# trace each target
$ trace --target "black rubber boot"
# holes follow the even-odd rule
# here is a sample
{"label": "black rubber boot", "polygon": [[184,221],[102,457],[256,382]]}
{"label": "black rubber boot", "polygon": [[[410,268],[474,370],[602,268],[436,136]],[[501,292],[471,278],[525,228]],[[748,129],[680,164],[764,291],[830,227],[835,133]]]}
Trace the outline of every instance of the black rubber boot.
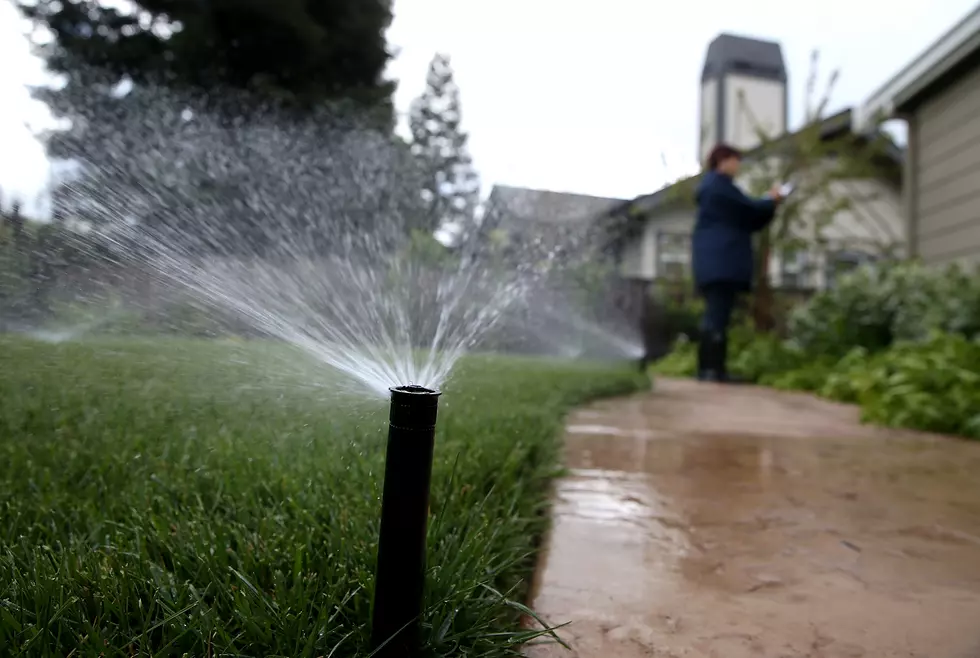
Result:
{"label": "black rubber boot", "polygon": [[720,382],[724,381],[725,343],[724,336],[716,333],[703,332],[699,340],[698,353],[698,379],[701,381]]}

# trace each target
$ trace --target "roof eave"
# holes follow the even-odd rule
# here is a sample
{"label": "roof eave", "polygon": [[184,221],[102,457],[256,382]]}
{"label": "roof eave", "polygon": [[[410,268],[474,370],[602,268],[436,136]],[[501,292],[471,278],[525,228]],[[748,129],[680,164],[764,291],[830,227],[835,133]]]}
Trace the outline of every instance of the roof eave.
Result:
{"label": "roof eave", "polygon": [[856,109],[853,119],[855,132],[866,132],[873,128],[878,119],[891,117],[910,104],[930,86],[980,48],[980,4],[972,12],[941,37]]}
{"label": "roof eave", "polygon": [[941,61],[936,67],[921,78],[917,80],[901,93],[897,94],[893,102],[895,113],[910,109],[928,90],[931,86],[938,82],[944,77],[975,54],[980,51],[980,21],[978,21],[977,32],[959,48]]}

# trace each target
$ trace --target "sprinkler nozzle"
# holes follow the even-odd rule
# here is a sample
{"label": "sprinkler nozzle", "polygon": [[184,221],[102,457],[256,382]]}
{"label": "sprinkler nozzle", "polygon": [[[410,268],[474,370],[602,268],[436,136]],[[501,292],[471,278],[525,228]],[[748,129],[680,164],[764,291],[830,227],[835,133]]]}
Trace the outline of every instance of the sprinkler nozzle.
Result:
{"label": "sprinkler nozzle", "polygon": [[372,619],[372,647],[377,658],[417,658],[420,651],[419,623],[423,608],[423,597],[426,563],[426,538],[434,440],[440,392],[419,386],[410,385],[390,389],[391,397],[380,529]]}

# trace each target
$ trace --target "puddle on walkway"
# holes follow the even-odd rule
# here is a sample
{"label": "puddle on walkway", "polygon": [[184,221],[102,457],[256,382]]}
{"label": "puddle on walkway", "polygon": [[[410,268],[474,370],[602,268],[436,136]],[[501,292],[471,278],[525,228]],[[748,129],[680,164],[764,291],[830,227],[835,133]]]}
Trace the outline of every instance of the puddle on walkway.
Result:
{"label": "puddle on walkway", "polygon": [[573,646],[574,654],[554,646],[528,648],[528,655],[627,658],[634,656],[884,658],[893,657],[968,658],[980,653],[980,444],[884,431],[858,425],[855,410],[803,397],[749,388],[712,387],[680,382],[658,382],[658,391],[642,397],[600,403],[569,418],[565,460],[572,473],[557,485],[552,532],[538,574],[532,606],[552,624],[573,622],[559,634]]}
{"label": "puddle on walkway", "polygon": [[595,425],[580,424],[576,425],[570,425],[565,428],[568,435],[580,435],[610,437],[624,437],[644,439],[651,439],[656,437],[656,433],[648,429],[634,428],[624,428],[607,425]]}

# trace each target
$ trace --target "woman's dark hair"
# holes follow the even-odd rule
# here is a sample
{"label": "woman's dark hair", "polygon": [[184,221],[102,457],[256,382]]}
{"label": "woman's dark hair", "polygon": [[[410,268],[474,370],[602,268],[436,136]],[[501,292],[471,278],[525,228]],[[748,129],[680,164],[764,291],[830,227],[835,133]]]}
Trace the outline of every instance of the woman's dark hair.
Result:
{"label": "woman's dark hair", "polygon": [[726,144],[719,144],[712,149],[707,160],[707,170],[715,170],[724,161],[732,157],[742,159],[742,153],[733,147]]}

